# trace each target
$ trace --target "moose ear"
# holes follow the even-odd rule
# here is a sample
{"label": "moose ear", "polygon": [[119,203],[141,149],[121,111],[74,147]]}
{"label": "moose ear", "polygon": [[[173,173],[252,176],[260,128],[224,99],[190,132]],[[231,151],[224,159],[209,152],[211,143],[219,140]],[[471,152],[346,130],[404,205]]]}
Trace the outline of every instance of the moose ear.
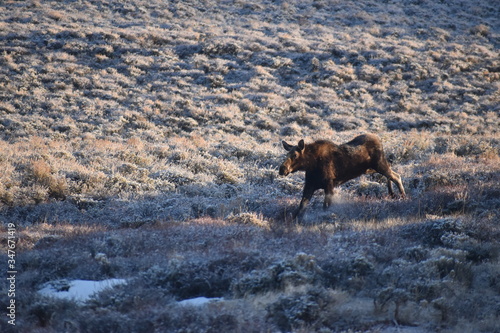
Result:
{"label": "moose ear", "polygon": [[305,144],[303,139],[301,139],[298,144],[298,147],[300,151],[303,151],[305,148]]}
{"label": "moose ear", "polygon": [[293,146],[289,144],[283,140],[282,142],[283,146],[286,151],[289,151],[293,149]]}

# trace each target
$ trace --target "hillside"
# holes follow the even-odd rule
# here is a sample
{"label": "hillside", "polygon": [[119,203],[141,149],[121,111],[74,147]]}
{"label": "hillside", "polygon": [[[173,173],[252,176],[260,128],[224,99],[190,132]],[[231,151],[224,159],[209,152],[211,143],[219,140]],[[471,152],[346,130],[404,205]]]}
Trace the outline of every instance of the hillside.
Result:
{"label": "hillside", "polygon": [[[74,0],[52,1],[1,1],[0,6],[0,218],[2,222],[2,262],[8,263],[8,223],[16,224],[17,330],[30,332],[355,332],[500,332],[500,79],[500,1],[359,0],[247,1]],[[341,144],[366,131],[379,135],[395,171],[401,174],[408,199],[390,198],[381,175],[365,175],[338,188],[333,208],[322,211],[322,193],[317,193],[302,223],[290,222],[289,213],[298,205],[304,180],[302,173],[280,178],[278,168],[286,155],[280,141],[328,139]],[[53,281],[104,280],[114,278],[128,281],[82,303],[46,297],[37,292]],[[198,297],[223,298],[196,306],[178,302]],[[2,319],[0,330],[9,333],[14,328]],[[10,300],[2,296],[0,306],[6,308]]]}

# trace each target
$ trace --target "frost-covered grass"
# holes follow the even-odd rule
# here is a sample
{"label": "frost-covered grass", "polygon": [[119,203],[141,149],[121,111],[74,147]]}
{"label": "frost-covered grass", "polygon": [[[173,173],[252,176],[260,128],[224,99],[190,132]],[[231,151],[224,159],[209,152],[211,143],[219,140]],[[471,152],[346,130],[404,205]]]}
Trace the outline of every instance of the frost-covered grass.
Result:
{"label": "frost-covered grass", "polygon": [[[25,332],[198,331],[390,331],[392,325],[415,326],[427,331],[499,332],[499,303],[500,135],[500,25],[500,5],[495,1],[273,1],[263,0],[241,1],[33,1],[4,1],[0,5],[0,221],[17,223],[19,260],[19,327]],[[366,131],[379,134],[395,171],[402,175],[408,200],[389,199],[383,177],[368,174],[339,188],[332,208],[323,212],[320,192],[314,199],[302,224],[292,224],[286,216],[299,204],[304,175],[279,177],[276,171],[284,156],[280,141],[330,139],[340,144]],[[128,279],[129,284],[109,290],[84,305],[64,300],[48,300],[35,293],[47,282],[59,280],[104,280],[112,278]],[[223,297],[222,301],[195,307],[179,307],[179,300]]]}
{"label": "frost-covered grass", "polygon": [[[240,220],[225,221],[206,217],[180,223],[167,222],[137,229],[103,230],[80,229],[67,225],[50,226],[41,224],[23,232],[21,240],[39,238],[33,248],[23,251],[21,281],[19,286],[23,323],[44,332],[58,332],[68,325],[73,329],[87,331],[139,331],[184,331],[188,329],[199,331],[345,331],[349,329],[379,331],[392,325],[417,326],[427,333],[437,330],[448,332],[460,330],[466,325],[469,331],[494,332],[498,330],[498,288],[500,248],[497,241],[500,231],[495,219],[459,216],[443,218],[430,216],[411,223],[406,220],[397,220],[338,225],[326,222],[315,226],[288,226],[263,220],[256,216],[240,216]],[[104,291],[81,306],[64,300],[50,299],[38,293],[38,289],[50,281],[82,279],[93,281],[118,277],[126,279],[127,283]],[[191,301],[200,297],[219,299],[195,306]]]}

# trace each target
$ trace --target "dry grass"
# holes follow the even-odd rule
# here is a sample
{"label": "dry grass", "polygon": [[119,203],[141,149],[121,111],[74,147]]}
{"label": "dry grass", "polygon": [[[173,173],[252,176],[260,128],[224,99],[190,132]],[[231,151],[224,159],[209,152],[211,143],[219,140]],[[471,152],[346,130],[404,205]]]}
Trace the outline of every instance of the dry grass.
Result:
{"label": "dry grass", "polygon": [[[434,331],[498,332],[498,235],[500,171],[499,7],[490,1],[357,1],[183,1],[80,1],[4,1],[0,6],[0,220],[18,224],[20,261],[19,286],[22,293],[19,312],[21,331],[204,331],[390,331],[392,323]],[[286,216],[299,202],[304,175],[277,177],[277,168],[284,156],[280,141],[327,139],[342,143],[365,131],[379,134],[395,171],[402,174],[408,200],[388,199],[384,178],[369,174],[338,188],[335,205],[328,211],[321,210],[321,192],[314,199],[302,225],[292,224]],[[34,292],[46,281],[57,279],[102,279],[110,277],[129,278],[129,287],[112,290],[84,306],[42,298]],[[225,296],[225,302],[194,309],[182,309],[175,301],[196,296]],[[107,262],[96,260],[96,253],[107,255]],[[1,322],[1,332],[11,329]]]}

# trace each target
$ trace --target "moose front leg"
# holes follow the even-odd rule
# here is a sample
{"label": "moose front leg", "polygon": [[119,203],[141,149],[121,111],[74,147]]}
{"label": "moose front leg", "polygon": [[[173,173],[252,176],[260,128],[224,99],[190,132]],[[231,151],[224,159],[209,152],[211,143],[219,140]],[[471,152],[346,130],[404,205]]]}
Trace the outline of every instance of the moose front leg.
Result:
{"label": "moose front leg", "polygon": [[304,214],[307,206],[311,199],[315,191],[316,190],[312,187],[306,185],[304,189],[302,198],[300,204],[298,208],[295,212],[293,216],[293,219],[302,220]]}

